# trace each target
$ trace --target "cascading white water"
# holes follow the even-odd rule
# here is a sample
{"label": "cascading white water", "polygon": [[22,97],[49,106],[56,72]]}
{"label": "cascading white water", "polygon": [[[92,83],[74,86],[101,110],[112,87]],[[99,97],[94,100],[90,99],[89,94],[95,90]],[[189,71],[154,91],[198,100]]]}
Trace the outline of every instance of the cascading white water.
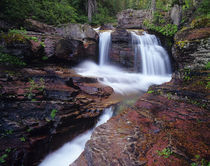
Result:
{"label": "cascading white water", "polygon": [[156,35],[150,35],[145,32],[143,33],[145,34],[140,36],[131,31],[132,41],[132,45],[135,51],[135,67],[134,65],[135,70],[140,71],[142,71],[143,74],[148,75],[163,75],[170,74],[171,72],[171,68],[169,58],[167,53],[164,49],[160,44],[155,36]]}
{"label": "cascading white water", "polygon": [[109,31],[101,33],[99,35],[99,55],[100,53],[99,59],[99,63],[100,65],[104,65],[108,62],[108,58],[110,50],[111,40],[111,32]]}
{"label": "cascading white water", "polygon": [[[135,60],[136,73],[131,73],[124,70],[108,64],[107,59],[110,44],[106,44],[111,41],[111,32],[102,32],[100,35],[100,41],[99,45],[100,51],[99,50],[100,56],[100,66],[92,62],[85,62],[75,69],[78,74],[89,77],[97,77],[101,83],[112,87],[116,93],[125,94],[133,93],[137,93],[140,91],[146,91],[150,85],[155,84],[159,85],[160,84],[170,81],[171,77],[171,73],[170,64],[166,51],[159,45],[157,40],[155,36],[153,35],[146,34],[139,36],[133,33],[132,34],[132,43],[136,53]],[[141,68],[139,67],[143,65],[143,73],[140,74]]]}
{"label": "cascading white water", "polygon": [[[142,73],[131,73],[119,68],[109,65],[108,64],[108,57],[110,49],[111,37],[111,32],[104,32],[100,34],[100,41],[99,45],[100,51],[100,60],[99,65],[92,62],[85,62],[75,69],[77,73],[84,76],[93,77],[97,77],[100,82],[113,88],[115,92],[123,94],[131,93],[135,93],[141,91],[146,91],[150,85],[155,84],[161,84],[170,81],[171,77],[170,72],[170,63],[168,59],[168,56],[164,49],[158,44],[156,37],[148,34],[145,34],[141,36],[135,35],[137,34],[132,34],[133,40],[133,46],[136,52],[136,56],[135,57],[136,61],[135,66],[138,72],[140,71],[140,66],[142,66]],[[92,129],[77,137],[73,140],[51,154],[47,156],[39,166],[68,166],[76,160],[80,155],[83,151],[85,147],[85,143],[90,139],[93,129]],[[99,122],[97,123],[96,127],[101,124],[106,122],[112,116],[113,112],[111,108],[108,108],[100,118]]]}
{"label": "cascading white water", "polygon": [[54,152],[50,154],[43,160],[39,166],[68,166],[74,162],[80,155],[84,150],[86,142],[89,140],[95,127],[107,122],[112,116],[113,114],[113,108],[111,107],[106,109],[105,109],[103,114],[100,116],[99,120],[96,125],[93,129],[89,130],[82,134],[76,137],[76,138],[69,142],[63,145],[61,148]]}

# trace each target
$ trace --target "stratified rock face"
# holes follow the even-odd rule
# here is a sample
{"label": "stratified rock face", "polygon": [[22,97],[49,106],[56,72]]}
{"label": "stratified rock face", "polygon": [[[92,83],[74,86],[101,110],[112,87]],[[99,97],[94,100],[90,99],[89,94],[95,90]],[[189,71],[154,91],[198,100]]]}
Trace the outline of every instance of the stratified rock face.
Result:
{"label": "stratified rock face", "polygon": [[81,24],[68,24],[61,27],[62,28],[57,28],[56,30],[58,34],[64,37],[66,37],[70,39],[80,40],[82,41],[86,39],[88,39],[97,40],[98,36],[98,34],[92,29],[90,25],[84,24],[85,25]]}
{"label": "stratified rock face", "polygon": [[[51,26],[45,24],[34,20],[28,19],[26,22],[26,28],[33,31],[27,31],[28,39],[22,34],[15,34],[19,37],[14,39],[14,35],[6,34],[1,34],[0,39],[0,46],[4,47],[3,52],[19,57],[29,63],[33,60],[42,60],[43,55],[44,56],[57,62],[69,63],[69,65],[74,65],[79,63],[83,60],[89,60],[98,61],[98,35],[89,25],[75,24],[70,24],[64,25],[58,28]],[[35,38],[36,40],[31,39]]]}
{"label": "stratified rock face", "polygon": [[118,26],[122,28],[135,29],[135,28],[138,29],[142,29],[144,27],[143,22],[146,19],[150,19],[151,17],[151,12],[147,10],[136,10],[128,9],[123,11],[117,15],[118,22]]}
{"label": "stratified rock face", "polygon": [[123,67],[125,67],[132,70],[134,66],[134,51],[133,51],[131,42],[132,42],[131,36],[129,32],[124,29],[117,28],[114,32],[113,31],[111,35],[112,41],[112,46],[110,54],[110,62],[114,64],[119,65]]}
{"label": "stratified rock face", "polygon": [[112,24],[105,24],[101,26],[100,29],[101,30],[114,30],[114,28]]}
{"label": "stratified rock face", "polygon": [[[187,166],[194,162],[199,162],[202,160],[209,161],[209,146],[210,132],[208,127],[209,123],[209,112],[206,110],[193,105],[169,99],[165,97],[152,94],[146,94],[140,98],[132,108],[126,110],[121,114],[114,117],[105,124],[97,128],[94,132],[90,140],[86,145],[85,150],[81,156],[70,166],[111,166],[115,165],[128,166],[140,166],[146,165],[150,166],[154,165]],[[199,155],[199,159],[196,159],[195,155]]]}
{"label": "stratified rock face", "polygon": [[64,143],[71,140],[73,137],[90,128],[96,123],[97,118],[102,112],[104,108],[109,106],[112,103],[103,103],[103,99],[107,99],[113,92],[112,88],[98,84],[97,79],[93,78],[84,78],[77,75],[67,68],[53,65],[43,67],[18,69],[15,71],[10,69],[0,68],[0,109],[1,113],[0,122],[0,140],[1,144],[0,149],[0,156],[7,154],[5,158],[5,162],[0,161],[2,165],[8,165],[12,166],[21,165],[33,166],[38,164],[45,155],[59,147]]}
{"label": "stratified rock face", "polygon": [[56,28],[52,26],[48,25],[44,23],[42,23],[38,21],[31,19],[26,19],[25,22],[25,26],[27,29],[28,30],[38,32],[45,33],[49,33],[54,34],[56,30]]}
{"label": "stratified rock face", "polygon": [[204,67],[210,60],[210,37],[209,39],[210,33],[210,27],[205,27],[207,28],[193,29],[189,29],[181,31],[178,32],[175,37],[175,43],[172,50],[173,56],[176,61],[178,65],[178,68],[181,69],[187,68],[192,70],[195,69],[200,69]]}

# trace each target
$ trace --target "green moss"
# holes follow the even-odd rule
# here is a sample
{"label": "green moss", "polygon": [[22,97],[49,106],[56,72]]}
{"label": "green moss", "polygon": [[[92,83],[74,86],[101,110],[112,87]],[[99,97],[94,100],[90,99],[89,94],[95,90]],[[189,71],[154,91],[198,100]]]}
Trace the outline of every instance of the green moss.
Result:
{"label": "green moss", "polygon": [[50,115],[52,119],[56,119],[55,118],[57,111],[58,110],[54,109],[52,110]]}
{"label": "green moss", "polygon": [[188,46],[186,45],[190,42],[187,40],[183,40],[185,41],[178,41],[175,43],[177,47],[182,48],[184,48],[186,46]]}
{"label": "green moss", "polygon": [[171,157],[169,156],[173,154],[173,153],[170,148],[165,148],[161,151],[157,151],[157,152],[159,156],[163,156],[165,158]]}
{"label": "green moss", "polygon": [[146,93],[151,94],[155,92],[152,90],[150,90]]}
{"label": "green moss", "polygon": [[199,17],[193,20],[190,25],[191,28],[198,28],[209,27],[210,25],[210,18],[209,18],[205,16],[201,17]]}
{"label": "green moss", "polygon": [[7,65],[7,66],[12,65],[21,67],[26,66],[26,63],[21,60],[17,57],[11,55],[5,54],[0,52],[0,64]]}
{"label": "green moss", "polygon": [[207,70],[210,70],[210,62],[208,62],[205,66],[206,71]]}
{"label": "green moss", "polygon": [[40,93],[44,93],[43,92],[45,88],[45,82],[43,78],[40,78],[39,81],[34,81],[36,80],[30,79],[29,82],[30,86],[26,89],[27,91],[28,92],[24,95],[28,97],[26,98],[33,100],[33,97],[35,97],[35,95],[34,91],[36,90]]}

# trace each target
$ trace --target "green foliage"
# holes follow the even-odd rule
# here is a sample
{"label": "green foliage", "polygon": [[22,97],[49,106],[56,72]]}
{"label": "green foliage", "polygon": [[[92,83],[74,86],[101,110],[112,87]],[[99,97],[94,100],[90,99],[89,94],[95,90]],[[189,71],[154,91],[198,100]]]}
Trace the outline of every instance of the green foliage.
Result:
{"label": "green foliage", "polygon": [[163,26],[159,26],[149,22],[148,20],[144,20],[144,24],[147,28],[160,33],[165,36],[169,37],[173,37],[174,35],[178,30],[178,29],[177,25],[171,24],[167,24]]}
{"label": "green foliage", "polygon": [[17,57],[10,55],[0,52],[0,64],[3,64],[9,66],[7,65],[12,65],[22,67],[26,65],[26,63],[21,60]]}
{"label": "green foliage", "polygon": [[191,74],[191,70],[186,68],[185,70],[184,68],[184,76],[183,80],[186,82],[188,82],[192,80]]}
{"label": "green foliage", "polygon": [[63,1],[55,0],[50,1],[48,0],[42,0],[39,4],[37,1],[33,0],[30,7],[32,10],[33,16],[34,16],[33,18],[47,23],[50,24],[56,25],[60,24],[69,23],[67,22],[75,23],[78,18],[78,14],[77,14],[75,9],[69,4],[67,0],[61,0]]}
{"label": "green foliage", "polygon": [[210,14],[209,17],[205,16],[200,16],[193,20],[190,25],[190,28],[194,29],[195,28],[201,28],[210,26]]}
{"label": "green foliage", "polygon": [[56,109],[53,109],[50,114],[51,118],[54,119],[56,115],[57,111]]}
{"label": "green foliage", "polygon": [[93,17],[91,24],[94,25],[102,25],[108,23],[116,22],[116,20],[112,17],[109,15],[109,10],[106,8],[99,7],[98,10],[98,11]]}
{"label": "green foliage", "polygon": [[13,21],[19,22],[21,24],[24,19],[32,17],[31,18],[39,20],[49,24],[53,24],[55,25],[63,23],[74,22],[78,19],[78,15],[76,11],[70,4],[68,0],[50,0],[52,1],[46,0],[39,0],[41,1],[33,0],[2,0],[0,4],[2,10],[1,13],[1,17],[8,20],[12,22]]}
{"label": "green foliage", "polygon": [[3,133],[1,133],[1,137],[5,137],[9,135],[13,134],[13,130],[11,129],[9,130],[5,130],[5,132]]}
{"label": "green foliage", "polygon": [[159,156],[163,156],[164,158],[168,158],[169,156],[173,154],[173,153],[170,148],[165,148],[161,151],[157,151],[157,152]]}
{"label": "green foliage", "polygon": [[43,78],[39,78],[41,79],[37,82],[34,81],[36,80],[31,79],[29,80],[29,84],[30,84],[28,88],[27,89],[28,92],[26,94],[27,98],[32,100],[35,95],[34,91],[36,90],[40,93],[42,93],[44,91],[45,87],[45,82]]}
{"label": "green foliage", "polygon": [[153,19],[153,23],[156,24],[164,24],[166,22],[163,16],[160,12],[156,11],[154,14]]}
{"label": "green foliage", "polygon": [[206,71],[207,70],[210,70],[210,62],[208,62],[205,66]]}
{"label": "green foliage", "polygon": [[210,166],[210,162],[206,161],[205,159],[201,159],[200,155],[195,155],[194,159],[192,159],[196,162],[191,163],[191,166]]}
{"label": "green foliage", "polygon": [[25,42],[25,39],[32,40],[36,42],[37,42],[41,43],[39,44],[42,45],[44,48],[45,46],[44,42],[41,41],[37,38],[39,37],[33,36],[28,36],[27,33],[26,29],[25,29],[21,27],[20,29],[10,29],[7,35],[8,37],[7,43],[14,41],[20,41]]}
{"label": "green foliage", "polygon": [[149,90],[147,93],[150,94],[155,92],[153,90]]}
{"label": "green foliage", "polygon": [[5,151],[5,152],[10,153],[11,152],[11,148],[7,148]]}
{"label": "green foliage", "polygon": [[0,158],[0,163],[5,163],[6,161],[5,160],[8,156],[8,154],[3,154]]}
{"label": "green foliage", "polygon": [[25,137],[21,137],[20,140],[21,142],[25,142],[26,141]]}
{"label": "green foliage", "polygon": [[42,59],[43,61],[48,60],[48,57],[47,56],[43,56]]}
{"label": "green foliage", "polygon": [[209,11],[210,1],[208,0],[202,0],[202,1],[199,7],[196,12],[198,15],[204,15],[210,17],[210,9]]}

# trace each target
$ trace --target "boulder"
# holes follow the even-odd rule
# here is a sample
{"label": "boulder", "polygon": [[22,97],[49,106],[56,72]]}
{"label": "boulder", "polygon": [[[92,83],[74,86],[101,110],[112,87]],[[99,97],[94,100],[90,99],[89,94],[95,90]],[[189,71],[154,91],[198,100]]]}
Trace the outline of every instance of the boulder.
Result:
{"label": "boulder", "polygon": [[151,19],[151,15],[152,16],[150,11],[148,10],[138,10],[129,9],[125,10],[121,12],[117,15],[118,22],[118,26],[122,28],[133,29],[142,29],[144,27],[143,22],[146,19]]}

